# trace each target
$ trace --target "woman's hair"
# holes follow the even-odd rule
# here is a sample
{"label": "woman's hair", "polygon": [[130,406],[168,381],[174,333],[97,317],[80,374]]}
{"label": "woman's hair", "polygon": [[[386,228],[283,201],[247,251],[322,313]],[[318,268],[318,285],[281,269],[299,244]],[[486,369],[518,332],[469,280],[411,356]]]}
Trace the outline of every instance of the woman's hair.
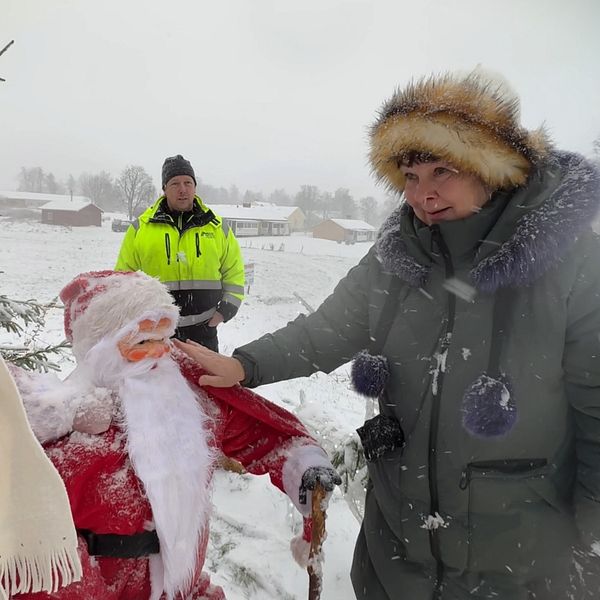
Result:
{"label": "woman's hair", "polygon": [[410,150],[398,156],[397,161],[398,167],[403,166],[411,167],[415,164],[429,163],[438,161],[440,158],[429,152],[423,151]]}

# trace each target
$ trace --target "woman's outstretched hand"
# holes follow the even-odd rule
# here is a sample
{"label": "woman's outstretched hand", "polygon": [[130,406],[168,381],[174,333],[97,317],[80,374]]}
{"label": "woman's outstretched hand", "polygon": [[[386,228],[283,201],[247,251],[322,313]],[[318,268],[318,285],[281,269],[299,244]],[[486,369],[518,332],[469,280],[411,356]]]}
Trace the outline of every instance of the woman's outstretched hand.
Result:
{"label": "woman's outstretched hand", "polygon": [[172,341],[176,347],[198,363],[204,369],[211,374],[203,375],[198,379],[198,384],[216,387],[230,387],[240,382],[245,378],[245,373],[241,363],[237,359],[219,354],[191,340],[184,342],[174,338]]}

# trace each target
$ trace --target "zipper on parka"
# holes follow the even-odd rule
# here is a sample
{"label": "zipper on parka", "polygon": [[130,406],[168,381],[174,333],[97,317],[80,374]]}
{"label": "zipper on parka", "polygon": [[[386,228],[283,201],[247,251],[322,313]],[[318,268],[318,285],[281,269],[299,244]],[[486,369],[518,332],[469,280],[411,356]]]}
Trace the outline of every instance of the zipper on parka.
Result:
{"label": "zipper on parka", "polygon": [[170,239],[169,233],[165,233],[165,248],[167,260],[167,265],[170,265],[170,258],[171,254]]}
{"label": "zipper on parka", "polygon": [[[441,397],[443,388],[445,369],[438,366],[436,387],[433,391],[433,398],[430,417],[429,443],[428,454],[428,478],[430,497],[430,515],[439,514],[438,466],[437,450]],[[444,574],[444,568],[441,556],[439,533],[437,529],[429,529],[430,547],[432,555],[436,561],[436,582],[432,600],[437,600],[441,597]],[[449,249],[442,236],[438,225],[431,225],[432,253],[435,247],[443,258],[446,280],[454,277],[454,269]],[[439,352],[442,357],[448,351],[455,323],[456,303],[456,296],[448,291],[448,313],[444,330],[441,340]]]}

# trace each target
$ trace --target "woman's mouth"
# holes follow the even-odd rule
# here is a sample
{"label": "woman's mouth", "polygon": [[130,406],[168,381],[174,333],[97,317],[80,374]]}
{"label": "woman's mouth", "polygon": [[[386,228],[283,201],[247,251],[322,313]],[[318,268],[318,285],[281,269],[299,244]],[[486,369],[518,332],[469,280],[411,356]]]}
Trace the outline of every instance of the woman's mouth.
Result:
{"label": "woman's mouth", "polygon": [[447,215],[447,211],[449,211],[451,207],[447,207],[442,209],[427,213],[428,218],[433,221],[439,220],[443,220],[443,218]]}

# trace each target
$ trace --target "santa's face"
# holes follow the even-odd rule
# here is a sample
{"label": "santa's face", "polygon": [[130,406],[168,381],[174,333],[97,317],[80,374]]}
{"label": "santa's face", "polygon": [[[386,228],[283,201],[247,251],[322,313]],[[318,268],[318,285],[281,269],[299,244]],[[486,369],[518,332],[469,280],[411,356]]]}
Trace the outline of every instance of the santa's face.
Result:
{"label": "santa's face", "polygon": [[137,332],[128,333],[117,345],[121,356],[130,362],[138,362],[147,358],[154,359],[159,359],[170,351],[169,340],[173,327],[171,322],[168,318],[164,317],[157,321],[152,319],[144,319],[139,322]]}

